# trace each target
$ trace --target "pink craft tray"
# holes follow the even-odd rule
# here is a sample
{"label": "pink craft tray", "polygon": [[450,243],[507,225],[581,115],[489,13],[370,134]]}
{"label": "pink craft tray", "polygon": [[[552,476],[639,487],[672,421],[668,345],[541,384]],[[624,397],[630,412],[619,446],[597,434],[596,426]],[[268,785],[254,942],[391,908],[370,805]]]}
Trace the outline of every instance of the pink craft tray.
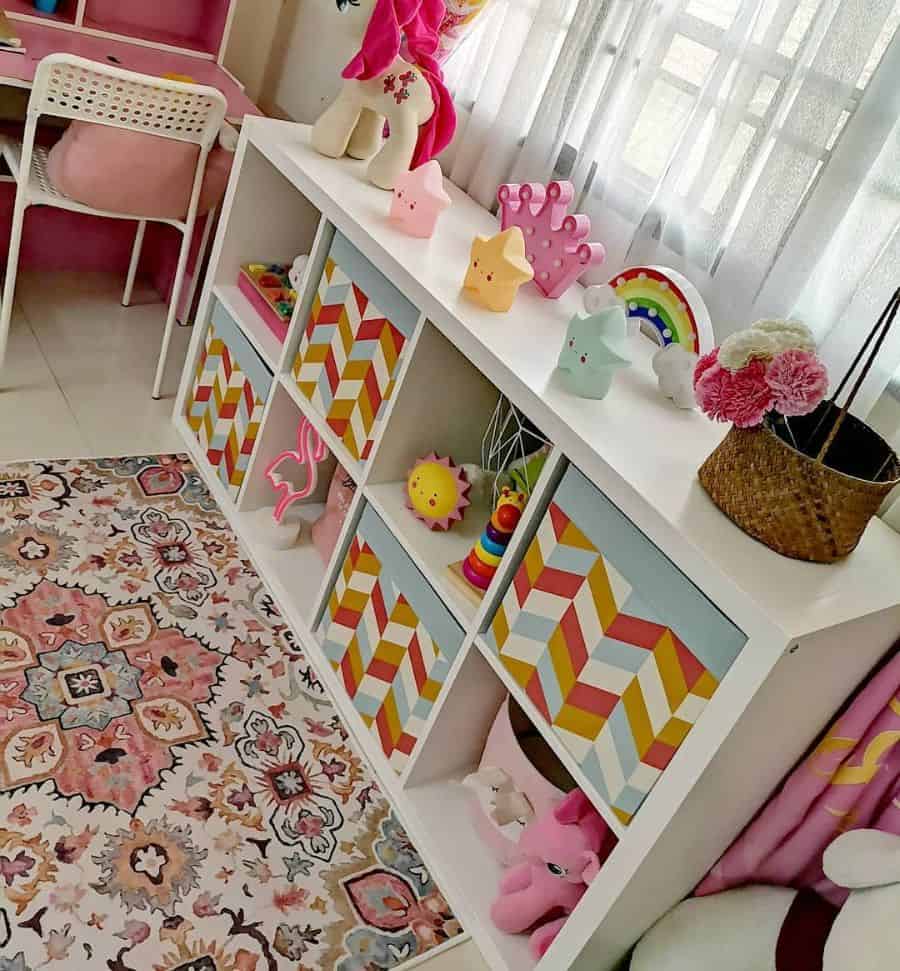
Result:
{"label": "pink craft tray", "polygon": [[284,321],[269,304],[247,272],[242,269],[239,275],[238,284],[239,288],[268,327],[281,343],[285,341],[289,327],[289,322]]}

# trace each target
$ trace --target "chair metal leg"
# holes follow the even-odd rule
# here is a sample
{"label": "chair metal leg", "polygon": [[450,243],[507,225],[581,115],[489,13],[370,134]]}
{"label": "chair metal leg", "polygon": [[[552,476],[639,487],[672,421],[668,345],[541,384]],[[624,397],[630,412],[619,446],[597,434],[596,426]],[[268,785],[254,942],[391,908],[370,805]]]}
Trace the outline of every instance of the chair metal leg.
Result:
{"label": "chair metal leg", "polygon": [[189,326],[191,322],[189,317],[200,280],[203,267],[218,209],[212,208],[206,217],[199,247],[196,257],[194,271],[191,276],[190,287],[183,300],[184,312],[184,318],[177,317],[179,323],[183,326]]}
{"label": "chair metal leg", "polygon": [[137,227],[126,284],[122,300],[122,305],[126,307],[130,307],[135,282],[141,256],[145,233],[147,224],[146,220],[140,220]]}
{"label": "chair metal leg", "polygon": [[154,384],[152,397],[157,400],[161,397],[161,390],[172,334],[174,330],[182,290],[184,281],[192,238],[192,230],[184,233],[172,292],[169,304],[166,325]]}
{"label": "chair metal leg", "polygon": [[0,311],[0,369],[4,364],[14,303],[18,267],[25,213],[28,205],[20,188],[17,194],[12,221],[6,273],[3,290],[2,307]]}

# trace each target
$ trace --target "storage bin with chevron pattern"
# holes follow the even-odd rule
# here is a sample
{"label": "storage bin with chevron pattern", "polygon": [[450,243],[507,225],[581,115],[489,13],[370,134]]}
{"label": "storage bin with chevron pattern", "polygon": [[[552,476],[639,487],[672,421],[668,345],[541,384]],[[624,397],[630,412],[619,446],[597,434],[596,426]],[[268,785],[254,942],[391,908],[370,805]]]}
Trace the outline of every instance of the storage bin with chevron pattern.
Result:
{"label": "storage bin with chevron pattern", "polygon": [[236,323],[221,303],[215,302],[185,410],[188,422],[210,465],[233,499],[238,497],[255,447],[266,402],[272,386],[273,376]]}
{"label": "storage bin with chevron pattern", "polygon": [[343,687],[368,729],[375,735],[386,758],[398,773],[402,772],[417,743],[463,641],[464,633],[374,510],[365,508],[331,594],[321,632],[325,654],[340,677]]}
{"label": "storage bin with chevron pattern", "polygon": [[576,759],[587,779],[622,822],[628,824],[675,754],[746,642],[746,638],[576,467],[569,466],[497,612],[486,637],[506,667]]}
{"label": "storage bin with chevron pattern", "polygon": [[343,236],[337,233],[332,243],[293,366],[293,376],[299,388],[342,440],[353,458],[364,461],[369,457],[379,423],[394,392],[396,378],[419,319],[417,308],[375,269]]}

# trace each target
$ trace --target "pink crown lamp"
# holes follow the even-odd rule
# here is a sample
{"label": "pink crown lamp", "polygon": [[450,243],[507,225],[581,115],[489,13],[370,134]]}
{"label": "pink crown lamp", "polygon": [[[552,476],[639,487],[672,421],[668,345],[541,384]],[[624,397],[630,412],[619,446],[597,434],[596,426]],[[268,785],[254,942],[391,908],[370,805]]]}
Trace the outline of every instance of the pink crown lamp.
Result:
{"label": "pink crown lamp", "polygon": [[501,185],[498,191],[502,231],[514,227],[520,228],[525,240],[526,256],[534,271],[534,282],[545,297],[556,300],[587,270],[604,262],[607,253],[603,244],[586,242],[592,230],[589,216],[568,214],[568,209],[574,197],[574,186],[566,180],[543,185],[535,183]]}
{"label": "pink crown lamp", "polygon": [[443,188],[443,175],[438,161],[433,159],[423,165],[399,176],[395,182],[390,213],[390,218],[400,230],[408,235],[419,238],[430,238],[434,233],[440,213],[451,205],[451,200]]}

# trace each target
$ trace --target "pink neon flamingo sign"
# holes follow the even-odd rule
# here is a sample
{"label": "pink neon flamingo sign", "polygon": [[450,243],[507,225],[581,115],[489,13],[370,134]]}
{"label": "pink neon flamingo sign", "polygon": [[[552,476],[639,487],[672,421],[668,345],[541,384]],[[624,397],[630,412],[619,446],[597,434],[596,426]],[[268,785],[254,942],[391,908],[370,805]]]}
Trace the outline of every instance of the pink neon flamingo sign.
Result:
{"label": "pink neon flamingo sign", "polygon": [[[318,464],[328,456],[328,449],[318,433],[309,420],[304,416],[299,423],[297,435],[297,449],[283,452],[276,457],[267,468],[265,474],[276,492],[282,492],[274,511],[274,519],[280,525],[287,510],[293,503],[308,498],[316,489],[318,482]],[[306,484],[300,489],[296,489],[290,481],[285,478],[279,469],[288,462],[307,467]]]}

